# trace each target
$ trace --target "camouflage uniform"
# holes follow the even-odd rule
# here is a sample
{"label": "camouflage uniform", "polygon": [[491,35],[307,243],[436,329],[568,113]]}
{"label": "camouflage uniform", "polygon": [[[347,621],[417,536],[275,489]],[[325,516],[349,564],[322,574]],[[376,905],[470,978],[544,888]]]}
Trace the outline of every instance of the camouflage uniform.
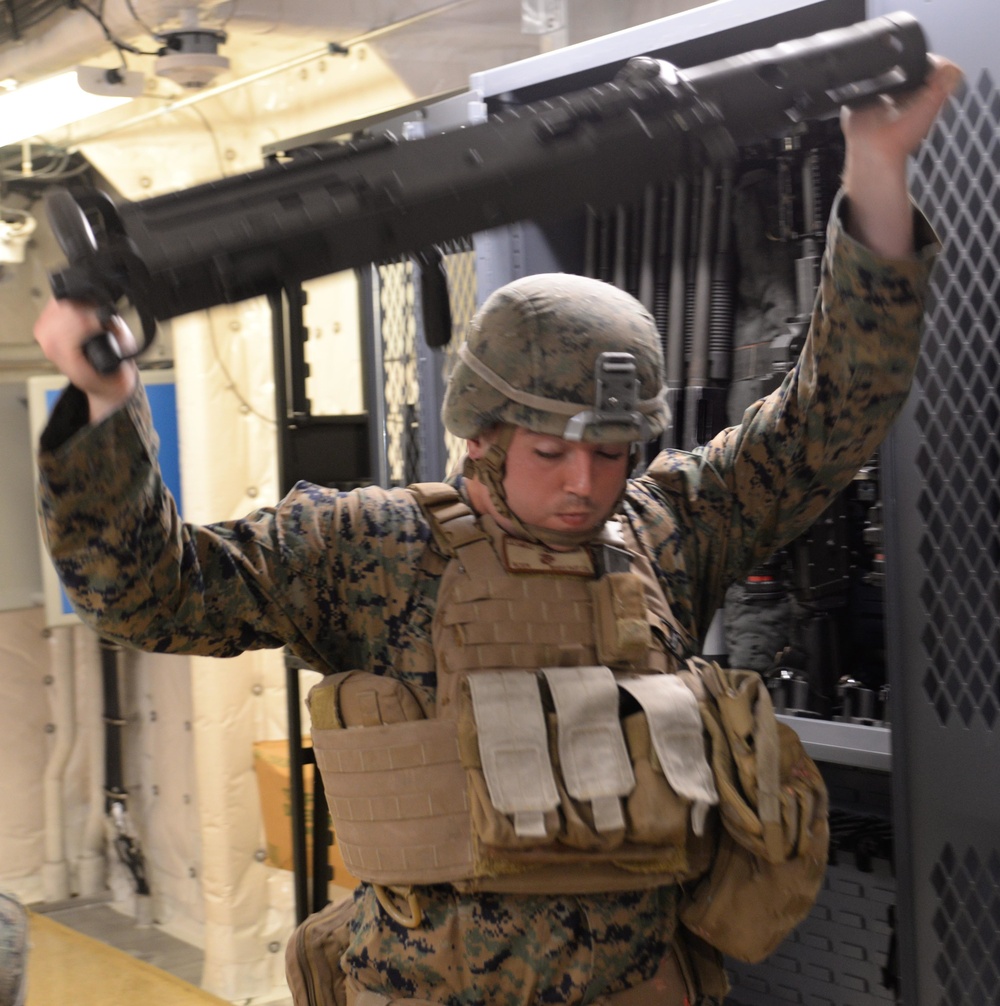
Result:
{"label": "camouflage uniform", "polygon": [[26,987],[26,962],[28,942],[28,918],[26,910],[13,896],[0,892],[0,1006],[23,1006]]}
{"label": "camouflage uniform", "polygon": [[[165,495],[155,463],[155,438],[142,392],[98,426],[82,428],[79,397],[71,391],[61,401],[41,442],[41,504],[51,554],[80,615],[103,634],[154,651],[229,656],[251,648],[287,646],[308,664],[324,673],[354,668],[398,676],[431,696],[436,685],[425,661],[442,563],[424,562],[431,536],[421,510],[409,492],[372,487],[345,493],[301,483],[276,507],[261,509],[240,520],[202,527],[181,524]],[[932,247],[912,262],[883,262],[846,236],[835,212],[823,271],[822,298],[803,357],[778,391],[748,409],[741,422],[694,453],[663,452],[640,478],[630,480],[620,509],[656,566],[678,625],[666,643],[679,656],[695,654],[728,585],[811,524],[874,451],[907,395],[917,355]],[[347,963],[351,975],[370,989],[453,1004],[586,1003],[651,977],[673,935],[675,889],[587,896],[461,895],[442,885],[421,890],[426,922],[407,931],[383,914],[370,889],[363,886]],[[454,943],[464,952],[464,973],[447,972],[439,955]]]}

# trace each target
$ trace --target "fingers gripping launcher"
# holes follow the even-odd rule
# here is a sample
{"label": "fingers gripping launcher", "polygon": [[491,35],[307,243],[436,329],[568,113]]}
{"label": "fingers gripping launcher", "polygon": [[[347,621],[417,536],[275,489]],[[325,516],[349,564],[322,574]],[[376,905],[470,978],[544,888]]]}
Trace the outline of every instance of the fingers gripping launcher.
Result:
{"label": "fingers gripping launcher", "polygon": [[[69,265],[51,276],[54,295],[93,301],[103,319],[110,319],[122,297],[134,304],[141,316],[145,345],[153,338],[156,322],[205,308],[275,292],[290,284],[406,254],[424,257],[440,242],[526,219],[559,219],[588,205],[596,209],[641,197],[646,184],[679,178],[702,164],[730,162],[739,146],[786,136],[804,121],[834,116],[841,105],[917,87],[927,75],[927,50],[921,27],[909,14],[899,13],[683,70],[646,56],[630,60],[612,81],[532,105],[500,111],[482,124],[403,142],[391,134],[296,152],[289,161],[152,199],[115,204],[99,193],[78,202],[65,191],[52,191],[46,201],[50,220]],[[86,350],[101,368],[114,369],[119,355],[112,339],[103,338]]]}
{"label": "fingers gripping launcher", "polygon": [[[119,304],[124,299],[135,305],[141,319],[143,340],[135,355],[148,347],[155,335],[155,320],[149,308],[150,299],[149,278],[142,259],[119,226],[113,203],[100,192],[88,194],[79,202],[64,189],[54,187],[45,193],[45,208],[53,234],[68,262],[67,267],[50,275],[51,292],[58,298],[85,301],[95,304],[101,325],[109,326]],[[84,352],[95,370],[105,374],[113,372],[125,357],[118,343],[109,332],[104,332],[85,343]],[[107,224],[103,241],[99,244],[84,209],[84,205],[92,206]]]}

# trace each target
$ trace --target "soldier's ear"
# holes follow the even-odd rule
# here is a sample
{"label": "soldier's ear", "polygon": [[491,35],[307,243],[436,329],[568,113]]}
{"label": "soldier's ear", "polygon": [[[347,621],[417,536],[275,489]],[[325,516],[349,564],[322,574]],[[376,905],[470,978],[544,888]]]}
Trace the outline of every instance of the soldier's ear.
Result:
{"label": "soldier's ear", "polygon": [[488,445],[481,436],[467,439],[467,452],[470,459],[474,461],[481,459],[485,453]]}

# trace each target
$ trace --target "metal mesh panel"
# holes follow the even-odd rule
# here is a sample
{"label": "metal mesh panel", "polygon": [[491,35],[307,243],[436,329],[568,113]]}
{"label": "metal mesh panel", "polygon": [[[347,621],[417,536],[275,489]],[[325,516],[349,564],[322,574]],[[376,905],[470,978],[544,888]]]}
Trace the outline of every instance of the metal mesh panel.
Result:
{"label": "metal mesh panel", "polygon": [[[449,377],[457,356],[458,348],[466,336],[468,325],[477,307],[477,287],[475,257],[471,244],[463,242],[450,247],[445,252],[445,267],[447,272],[452,315],[452,337],[443,354],[443,369],[445,380]],[[460,462],[465,452],[465,442],[444,431],[448,473],[454,470]]]}
{"label": "metal mesh panel", "polygon": [[986,70],[960,88],[918,157],[912,181],[914,195],[946,242],[936,270],[924,344],[918,366],[911,425],[902,431],[918,474],[905,488],[912,507],[901,510],[907,554],[900,564],[911,563],[907,595],[912,606],[903,628],[919,626],[900,643],[908,657],[900,673],[913,676],[920,701],[904,701],[901,738],[909,780],[901,804],[908,818],[902,865],[914,882],[902,909],[912,912],[913,943],[903,942],[916,978],[907,998],[938,1005],[995,1001],[1000,965],[1000,857],[996,850],[996,814],[991,804],[980,804],[983,793],[995,792],[994,769],[983,734],[995,731],[1000,713],[1000,405],[1000,183],[996,166],[1000,159],[1000,91]]}
{"label": "metal mesh panel", "polygon": [[962,856],[949,844],[932,873],[931,882],[940,902],[931,922],[941,948],[934,961],[934,971],[945,993],[940,1000],[940,1004],[994,1002],[1000,982],[1000,946],[997,941],[1000,930],[1000,858],[994,850],[985,860],[974,850],[968,849]]}
{"label": "metal mesh panel", "polygon": [[[444,436],[449,472],[463,454],[464,444],[441,430],[437,417],[442,402],[428,400],[431,393],[421,387],[417,357],[421,349],[418,337],[420,321],[416,309],[416,274],[411,260],[407,258],[379,265],[378,272],[386,425],[385,438],[390,486],[397,486],[444,476],[444,471],[427,472],[422,464],[420,426],[423,421],[438,436]],[[441,248],[447,276],[452,317],[452,339],[441,355],[445,379],[450,371],[457,349],[476,306],[476,280],[474,255],[469,241],[459,240]]]}
{"label": "metal mesh panel", "polygon": [[926,619],[920,642],[927,658],[921,684],[943,727],[956,718],[967,728],[978,718],[993,730],[1000,712],[1000,516],[1000,311],[1000,184],[996,165],[1000,160],[1000,93],[986,71],[956,96],[918,160],[912,186],[916,198],[940,233],[949,235],[935,277],[931,314],[916,380],[920,395],[915,416],[922,440],[916,458],[923,485],[917,504],[926,531],[917,548],[926,577],[919,593]]}
{"label": "metal mesh panel", "polygon": [[416,367],[416,319],[414,308],[413,266],[409,259],[379,265],[378,269],[381,316],[381,342],[383,358],[387,464],[390,486],[401,486],[417,480],[419,455],[416,425],[419,420],[419,392]]}

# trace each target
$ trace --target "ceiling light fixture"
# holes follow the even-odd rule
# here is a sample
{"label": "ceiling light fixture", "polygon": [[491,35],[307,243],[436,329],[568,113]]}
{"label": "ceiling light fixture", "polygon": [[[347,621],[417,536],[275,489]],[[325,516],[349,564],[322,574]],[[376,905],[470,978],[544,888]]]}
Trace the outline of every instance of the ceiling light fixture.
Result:
{"label": "ceiling light fixture", "polygon": [[129,102],[143,92],[144,78],[140,71],[79,66],[75,69],[30,84],[18,85],[12,81],[0,81],[0,146],[31,138]]}

